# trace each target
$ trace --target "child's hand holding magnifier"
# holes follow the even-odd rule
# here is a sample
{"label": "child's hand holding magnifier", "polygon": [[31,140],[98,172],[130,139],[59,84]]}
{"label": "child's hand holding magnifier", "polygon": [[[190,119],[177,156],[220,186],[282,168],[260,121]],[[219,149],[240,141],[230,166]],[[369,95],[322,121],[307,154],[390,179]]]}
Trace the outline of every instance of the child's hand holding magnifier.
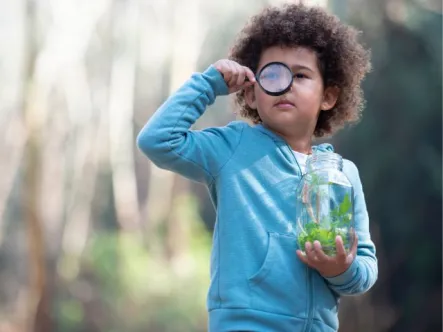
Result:
{"label": "child's hand holding magnifier", "polygon": [[222,74],[229,89],[230,94],[238,91],[254,84],[256,80],[253,72],[247,67],[241,65],[234,61],[226,59],[223,59],[216,62],[213,66]]}
{"label": "child's hand holding magnifier", "polygon": [[214,66],[223,76],[229,88],[229,94],[252,85],[257,82],[263,91],[267,94],[273,96],[282,96],[290,90],[296,76],[287,65],[281,62],[270,62],[260,69],[256,76],[248,67],[246,67],[241,65],[234,61],[224,59],[216,62]]}

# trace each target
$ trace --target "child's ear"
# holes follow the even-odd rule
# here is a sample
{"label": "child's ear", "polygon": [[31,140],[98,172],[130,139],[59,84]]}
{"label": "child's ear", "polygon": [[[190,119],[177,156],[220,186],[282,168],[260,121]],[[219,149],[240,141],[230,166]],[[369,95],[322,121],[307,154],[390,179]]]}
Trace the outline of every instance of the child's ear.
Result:
{"label": "child's ear", "polygon": [[327,87],[324,92],[322,104],[321,102],[321,110],[326,111],[331,110],[335,105],[339,96],[340,90],[339,88],[334,86],[335,87]]}
{"label": "child's ear", "polygon": [[255,96],[254,84],[253,86],[250,86],[244,89],[244,97],[247,104],[251,109],[257,109],[257,104]]}

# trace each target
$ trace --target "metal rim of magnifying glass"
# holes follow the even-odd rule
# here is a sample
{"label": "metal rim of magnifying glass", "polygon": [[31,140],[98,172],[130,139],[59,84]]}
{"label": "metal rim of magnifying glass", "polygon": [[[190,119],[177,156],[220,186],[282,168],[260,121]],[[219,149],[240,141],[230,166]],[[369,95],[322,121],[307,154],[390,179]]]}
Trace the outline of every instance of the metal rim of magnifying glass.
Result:
{"label": "metal rim of magnifying glass", "polygon": [[[293,77],[291,69],[285,64],[281,62],[271,62],[267,64],[259,71],[259,72],[256,77],[256,80],[263,91],[269,95],[274,96],[280,96],[284,94],[289,91],[293,83]],[[289,84],[288,83],[288,87],[281,91],[277,92],[273,92],[265,89],[262,85],[259,78],[260,78],[261,73],[268,67],[272,65],[279,65],[285,67],[291,74],[291,80]]]}

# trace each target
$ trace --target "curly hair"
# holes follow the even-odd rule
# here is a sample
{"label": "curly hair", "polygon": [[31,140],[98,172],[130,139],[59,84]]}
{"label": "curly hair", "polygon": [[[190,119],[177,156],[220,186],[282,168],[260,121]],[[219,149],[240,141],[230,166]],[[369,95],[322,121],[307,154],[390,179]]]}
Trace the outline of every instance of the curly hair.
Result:
{"label": "curly hair", "polygon": [[[338,87],[340,90],[336,105],[330,111],[321,111],[314,132],[314,136],[319,137],[332,134],[349,123],[359,121],[364,104],[363,93],[360,85],[363,78],[371,70],[370,53],[358,41],[358,31],[342,22],[335,16],[318,7],[311,7],[301,4],[288,4],[281,7],[267,7],[260,13],[252,17],[237,37],[236,41],[230,51],[229,58],[256,72],[263,51],[273,46],[290,47],[302,46],[312,50],[317,54],[319,68],[325,87]],[[245,92],[242,90],[236,93],[235,101],[240,106],[240,115],[251,120],[256,124],[261,122],[258,112],[247,105],[244,96]]]}

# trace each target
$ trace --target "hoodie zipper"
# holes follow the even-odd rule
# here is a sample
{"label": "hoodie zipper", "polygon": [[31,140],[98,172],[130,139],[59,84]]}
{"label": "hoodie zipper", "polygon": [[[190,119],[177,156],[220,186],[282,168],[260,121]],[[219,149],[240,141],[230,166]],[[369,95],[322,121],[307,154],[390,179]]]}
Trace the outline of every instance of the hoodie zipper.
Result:
{"label": "hoodie zipper", "polygon": [[[307,304],[308,310],[308,316],[306,324],[304,325],[303,332],[308,332],[311,330],[313,318],[314,298],[312,280],[312,272],[310,268],[306,265],[307,284],[308,292]],[[286,141],[280,138],[278,140],[284,142],[297,166],[301,177],[303,174],[301,168],[294,154],[292,149]],[[262,125],[258,125],[258,128],[261,128],[261,131],[264,131],[267,135],[271,136],[275,142],[276,135],[271,132]],[[296,169],[293,170],[297,173]]]}
{"label": "hoodie zipper", "polygon": [[[308,296],[307,300],[308,314],[308,318],[303,330],[305,332],[309,332],[311,329],[312,323],[313,317],[312,319],[313,314],[314,300],[313,294],[312,277],[312,273],[311,269],[307,266],[306,267],[307,280]],[[303,176],[303,174],[300,166],[293,152],[291,147],[285,142],[286,145],[295,162],[297,166],[300,173],[300,176]]]}

